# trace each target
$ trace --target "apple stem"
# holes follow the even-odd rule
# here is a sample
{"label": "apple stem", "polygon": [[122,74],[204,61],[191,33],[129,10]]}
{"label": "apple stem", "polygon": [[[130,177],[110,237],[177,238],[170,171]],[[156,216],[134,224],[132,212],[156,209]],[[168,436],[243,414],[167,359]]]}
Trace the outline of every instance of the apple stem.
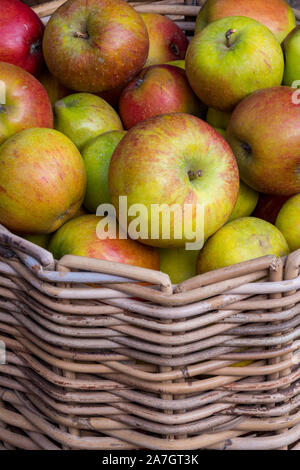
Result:
{"label": "apple stem", "polygon": [[230,41],[232,34],[236,32],[236,29],[229,29],[225,34],[226,41],[226,45],[228,48],[232,45]]}
{"label": "apple stem", "polygon": [[89,34],[86,32],[87,33],[75,32],[74,35],[75,38],[88,39],[89,39]]}
{"label": "apple stem", "polygon": [[194,180],[199,177],[202,176],[202,171],[200,170],[192,171],[194,170],[189,170],[188,172],[188,176],[190,180],[190,181]]}

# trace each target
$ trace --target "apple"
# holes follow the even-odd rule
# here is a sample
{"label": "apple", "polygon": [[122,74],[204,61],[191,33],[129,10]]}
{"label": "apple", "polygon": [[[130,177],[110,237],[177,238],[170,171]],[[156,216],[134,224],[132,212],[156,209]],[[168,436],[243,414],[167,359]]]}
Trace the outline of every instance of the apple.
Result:
{"label": "apple", "polygon": [[187,80],[184,70],[176,66],[163,64],[150,66],[144,69],[126,86],[121,95],[119,105],[120,116],[126,129],[129,129],[141,121],[156,115],[177,112],[192,114],[200,117],[204,115],[206,108],[200,101],[194,93]]}
{"label": "apple", "polygon": [[283,81],[284,85],[292,86],[295,81],[300,81],[300,24],[293,30],[292,30],[282,44],[285,57],[285,68]]}
{"label": "apple", "polygon": [[221,133],[221,135],[225,140],[226,138],[226,131],[224,129],[212,126],[220,135]]}
{"label": "apple", "polygon": [[52,107],[59,100],[72,93],[74,93],[72,91],[68,89],[58,81],[59,80],[55,77],[45,68],[40,75],[38,79],[47,91]]}
{"label": "apple", "polygon": [[111,105],[114,109],[118,110],[118,107],[121,94],[127,83],[125,83],[120,86],[116,88],[107,90],[96,94],[99,96]]}
{"label": "apple", "polygon": [[276,220],[276,226],[282,233],[286,239],[291,251],[294,251],[300,249],[300,193],[288,199],[285,203],[280,210]]}
{"label": "apple", "polygon": [[[21,236],[25,239],[45,249],[47,249],[50,241],[53,234],[51,233],[49,234],[16,234],[20,236]],[[71,217],[73,218],[78,217],[82,215],[86,215],[87,213],[83,207],[84,206],[80,206],[76,213]]]}
{"label": "apple", "polygon": [[171,61],[184,59],[188,45],[188,41],[184,33],[176,23],[166,16],[154,13],[143,13],[141,16],[147,28],[149,39],[149,51],[146,63],[146,66],[165,63]]}
{"label": "apple", "polygon": [[197,269],[198,274],[221,268],[267,255],[273,255],[279,257],[285,256],[289,254],[289,247],[282,233],[273,225],[260,219],[252,217],[244,217],[232,221],[226,224],[215,233],[205,244],[199,254]]}
{"label": "apple", "polygon": [[108,173],[111,156],[119,143],[126,133],[126,131],[112,131],[100,135],[90,141],[82,150],[82,155],[86,170],[87,176],[87,187],[84,201],[84,205],[89,212],[96,213],[97,208],[100,204],[109,203],[110,199],[108,187]]}
{"label": "apple", "polygon": [[54,104],[54,127],[61,132],[68,136],[80,151],[86,143],[93,138],[105,132],[113,130],[122,130],[123,128],[120,118],[116,112],[108,103],[98,96],[87,93],[78,93],[67,96]]}
{"label": "apple", "polygon": [[288,200],[290,196],[278,196],[267,194],[260,194],[257,205],[253,213],[253,216],[267,221],[273,224],[275,224],[277,216],[280,210],[284,203]]}
{"label": "apple", "polygon": [[280,45],[274,36],[267,27],[250,18],[236,16],[220,19],[210,24],[192,39],[188,48],[185,61],[186,65],[186,73],[191,86],[199,98],[209,107],[229,112],[245,97],[256,90],[280,85],[283,77],[284,65],[283,53]]}
{"label": "apple", "polygon": [[154,248],[145,246],[135,241],[128,238],[127,239],[115,238],[114,232],[107,232],[107,239],[101,239],[97,237],[97,226],[101,219],[101,217],[89,214],[70,220],[59,229],[53,236],[50,242],[49,249],[57,260],[63,256],[68,254],[100,259],[137,266],[150,269],[159,270],[160,259],[158,250]]}
{"label": "apple", "polygon": [[29,234],[29,235],[26,234],[21,236],[25,239],[41,247],[42,248],[47,249],[51,238],[51,235],[49,234],[43,234],[33,235]]}
{"label": "apple", "polygon": [[77,91],[95,93],[119,87],[135,76],[145,64],[149,48],[149,42],[147,29],[139,14],[127,3],[123,0],[88,0],[68,0],[54,13],[46,27],[43,42],[43,49],[46,62],[50,71],[63,84],[68,88]]}
{"label": "apple", "polygon": [[275,195],[289,196],[300,192],[300,104],[294,103],[293,97],[294,89],[289,87],[274,87],[256,92],[241,102],[234,111],[231,118],[227,129],[226,138],[237,159],[241,178],[244,182],[257,191]]}
{"label": "apple", "polygon": [[42,22],[35,12],[28,6],[19,0],[0,0],[0,61],[11,63],[24,69],[30,73],[36,76],[40,73],[43,64],[42,41],[44,30],[44,26]]}
{"label": "apple", "polygon": [[169,275],[172,284],[178,284],[196,275],[197,273],[197,259],[199,254],[199,250],[187,250],[184,248],[160,248],[160,271],[161,271]]}
{"label": "apple", "polygon": [[34,128],[22,131],[7,140],[0,148],[0,223],[6,226],[11,231],[28,234],[47,234],[56,230],[76,213],[81,205],[85,194],[86,180],[85,168],[80,153],[71,141],[58,131],[51,129]]}
{"label": "apple", "polygon": [[254,190],[241,181],[240,186],[239,192],[236,204],[233,211],[229,217],[227,222],[243,217],[250,216],[253,212],[257,204],[259,197],[259,193]]}
{"label": "apple", "polygon": [[[192,242],[203,234],[204,239],[211,235],[226,222],[235,205],[239,188],[239,176],[235,158],[227,142],[209,125],[197,117],[182,113],[174,113],[153,117],[139,123],[129,130],[117,147],[112,156],[109,169],[109,189],[111,201],[120,214],[120,196],[126,196],[128,209],[140,208],[140,231],[139,240],[149,245],[172,248],[183,247],[188,242]],[[170,234],[166,232],[153,211],[162,204],[170,209],[175,203],[178,210],[175,224],[174,217],[170,215]],[[188,212],[187,204],[190,209],[190,226],[176,222],[179,215],[184,223],[184,208]],[[202,224],[202,212],[196,213],[197,205],[204,210],[204,224]],[[130,225],[135,218],[129,213],[128,224]],[[119,220],[122,228],[126,228],[123,221]],[[142,206],[132,206],[138,203]]]}
{"label": "apple", "polygon": [[83,206],[80,206],[79,208],[72,218],[78,217],[82,215],[86,215],[87,213],[87,212]]}
{"label": "apple", "polygon": [[176,60],[172,61],[166,62],[167,65],[172,65],[182,68],[184,71],[185,69],[185,60]]}
{"label": "apple", "polygon": [[206,116],[206,122],[215,128],[220,128],[224,130],[227,128],[231,115],[231,113],[218,110],[212,108],[208,108]]}
{"label": "apple", "polygon": [[0,93],[1,97],[0,102],[0,144],[13,135],[27,128],[38,127],[53,127],[53,115],[50,101],[46,91],[36,78],[25,70],[10,63],[0,62]]}
{"label": "apple", "polygon": [[210,23],[225,17],[236,16],[240,16],[249,17],[263,24],[271,30],[280,43],[296,25],[295,16],[292,9],[285,0],[280,0],[207,0],[197,16],[196,22],[195,33],[198,33]]}

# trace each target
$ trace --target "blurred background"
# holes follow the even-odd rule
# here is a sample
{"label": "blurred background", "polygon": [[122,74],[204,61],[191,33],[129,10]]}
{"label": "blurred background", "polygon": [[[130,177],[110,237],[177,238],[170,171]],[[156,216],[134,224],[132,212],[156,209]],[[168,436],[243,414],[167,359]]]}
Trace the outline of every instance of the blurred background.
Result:
{"label": "blurred background", "polygon": [[300,8],[300,0],[291,0],[287,3],[290,3],[293,7],[298,8]]}

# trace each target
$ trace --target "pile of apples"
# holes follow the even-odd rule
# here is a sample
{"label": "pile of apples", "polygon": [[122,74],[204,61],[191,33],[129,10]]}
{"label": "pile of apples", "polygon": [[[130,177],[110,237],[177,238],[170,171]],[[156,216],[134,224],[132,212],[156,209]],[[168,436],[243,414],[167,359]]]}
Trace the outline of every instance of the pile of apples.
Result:
{"label": "pile of apples", "polygon": [[[0,222],[13,232],[50,250],[57,260],[66,254],[99,258],[167,272],[174,284],[194,275],[269,254],[284,256],[300,247],[300,90],[300,30],[291,7],[283,0],[207,0],[197,18],[194,37],[189,41],[172,19],[156,14],[140,14],[123,0],[68,0],[54,13],[45,26],[31,8],[19,0],[0,0]],[[156,205],[192,207],[190,226],[178,236],[178,219],[171,217],[169,238],[163,237],[161,224],[156,227],[156,237],[151,233],[151,206]],[[100,209],[115,207],[119,225],[116,238],[108,224],[106,239],[98,236],[97,226],[106,216]],[[192,241],[198,223],[196,205],[203,207],[203,225],[201,229],[205,242],[201,250],[186,250],[186,244]],[[135,219],[134,208],[144,206],[146,212],[140,212],[136,239],[128,238],[129,226]],[[120,201],[125,195],[129,211],[124,220],[120,211]]]}

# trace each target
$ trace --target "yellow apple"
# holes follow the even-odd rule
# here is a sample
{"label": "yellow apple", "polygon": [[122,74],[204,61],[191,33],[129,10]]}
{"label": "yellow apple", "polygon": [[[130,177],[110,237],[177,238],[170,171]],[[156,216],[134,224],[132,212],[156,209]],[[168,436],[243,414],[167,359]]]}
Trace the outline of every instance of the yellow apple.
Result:
{"label": "yellow apple", "polygon": [[203,273],[267,255],[273,255],[281,257],[289,254],[289,247],[282,233],[273,225],[261,219],[250,217],[243,217],[230,222],[226,224],[211,237],[209,238],[200,252],[197,267],[198,274]]}
{"label": "yellow apple", "polygon": [[278,229],[282,232],[286,239],[291,250],[292,251],[296,250],[300,248],[300,194],[298,194],[288,199],[288,201],[284,204],[279,213],[276,220],[276,225]]}
{"label": "yellow apple", "polygon": [[250,216],[254,210],[257,204],[259,196],[259,193],[254,190],[241,181],[240,184],[239,192],[237,201],[233,211],[228,220],[228,222],[242,217]]}
{"label": "yellow apple", "polygon": [[197,274],[196,269],[197,261],[199,250],[187,250],[184,248],[161,248],[160,251],[160,270],[168,274],[172,283],[177,284],[183,281],[196,275]]}

